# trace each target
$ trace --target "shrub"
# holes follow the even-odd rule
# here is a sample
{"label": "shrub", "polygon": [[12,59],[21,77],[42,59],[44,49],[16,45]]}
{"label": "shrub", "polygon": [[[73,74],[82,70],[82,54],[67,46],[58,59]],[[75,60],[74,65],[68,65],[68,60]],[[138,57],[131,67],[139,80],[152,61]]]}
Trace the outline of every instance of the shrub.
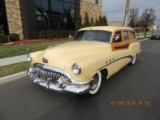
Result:
{"label": "shrub", "polygon": [[75,33],[75,31],[71,31],[65,30],[61,31],[57,30],[52,30],[54,31],[40,31],[39,36],[40,39],[51,39],[58,38],[56,39],[62,38],[69,37],[69,35],[72,35],[72,37]]}
{"label": "shrub", "polygon": [[55,38],[59,38],[58,39],[61,37],[61,32],[60,31],[56,31],[55,34]]}
{"label": "shrub", "polygon": [[63,38],[64,36],[64,31],[59,31],[60,35],[60,38]]}
{"label": "shrub", "polygon": [[2,34],[0,34],[0,41],[1,43],[5,43],[8,42],[8,37],[6,35]]}
{"label": "shrub", "polygon": [[46,32],[44,31],[40,31],[39,34],[39,38],[42,39],[46,39],[47,37]]}
{"label": "shrub", "polygon": [[68,31],[64,31],[64,37],[68,37],[69,36],[69,32]]}
{"label": "shrub", "polygon": [[68,37],[68,32],[66,31],[60,31],[60,37],[63,38]]}
{"label": "shrub", "polygon": [[86,10],[84,18],[84,22],[83,26],[86,27],[90,26],[89,23],[89,19],[88,12]]}
{"label": "shrub", "polygon": [[20,39],[18,34],[16,33],[11,33],[9,36],[9,40],[12,41],[16,41]]}
{"label": "shrub", "polygon": [[55,38],[55,31],[48,31],[47,34],[47,39],[51,39]]}
{"label": "shrub", "polygon": [[151,30],[147,28],[146,31],[147,32],[149,32]]}
{"label": "shrub", "polygon": [[75,31],[69,31],[69,35],[74,36],[75,35]]}

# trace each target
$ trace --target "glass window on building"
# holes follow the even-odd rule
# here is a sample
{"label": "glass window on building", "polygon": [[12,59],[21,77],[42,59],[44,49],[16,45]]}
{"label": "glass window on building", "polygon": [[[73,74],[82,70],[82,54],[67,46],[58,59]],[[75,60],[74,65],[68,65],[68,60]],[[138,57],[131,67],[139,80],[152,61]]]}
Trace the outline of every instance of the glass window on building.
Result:
{"label": "glass window on building", "polygon": [[72,4],[65,2],[64,5],[64,14],[70,14],[71,6],[70,5]]}
{"label": "glass window on building", "polygon": [[63,2],[59,0],[51,0],[51,4],[52,12],[51,10],[52,14],[54,13],[55,14],[63,14],[64,10],[63,12]]}
{"label": "glass window on building", "polygon": [[71,3],[75,3],[75,0],[71,0]]}
{"label": "glass window on building", "polygon": [[5,9],[5,5],[4,0],[0,0],[0,34],[7,34],[8,35],[9,34],[8,29],[7,21]]}
{"label": "glass window on building", "polygon": [[36,15],[37,27],[39,29],[59,29],[74,29],[75,13],[75,0],[35,0],[36,11]]}
{"label": "glass window on building", "polygon": [[50,23],[49,25],[50,21],[49,16],[49,5],[48,0],[35,0],[36,8],[36,14],[37,28],[42,29],[46,29],[50,27]]}
{"label": "glass window on building", "polygon": [[[2,34],[3,33],[4,35],[4,27],[2,18],[3,16],[2,11],[0,9],[0,34]],[[1,5],[0,7],[1,8]]]}
{"label": "glass window on building", "polygon": [[70,4],[71,0],[64,0],[64,2],[69,2]]}
{"label": "glass window on building", "polygon": [[95,0],[95,4],[98,4],[99,2],[99,0]]}

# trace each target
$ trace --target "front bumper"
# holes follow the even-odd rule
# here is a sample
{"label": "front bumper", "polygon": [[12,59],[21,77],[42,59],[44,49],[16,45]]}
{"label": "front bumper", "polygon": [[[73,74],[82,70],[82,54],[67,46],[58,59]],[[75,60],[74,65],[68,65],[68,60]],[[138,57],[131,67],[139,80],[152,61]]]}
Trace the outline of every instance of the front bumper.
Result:
{"label": "front bumper", "polygon": [[[56,68],[50,69],[51,67],[47,67],[47,66],[41,64],[37,64],[32,67],[31,66],[27,72],[27,75],[32,79],[34,83],[39,85],[47,89],[52,90],[59,92],[69,92],[79,94],[84,94],[88,92],[90,88],[89,83],[90,82],[76,82],[74,83],[75,80],[71,79],[71,78],[68,74],[61,70]],[[48,69],[46,68],[50,68]]]}

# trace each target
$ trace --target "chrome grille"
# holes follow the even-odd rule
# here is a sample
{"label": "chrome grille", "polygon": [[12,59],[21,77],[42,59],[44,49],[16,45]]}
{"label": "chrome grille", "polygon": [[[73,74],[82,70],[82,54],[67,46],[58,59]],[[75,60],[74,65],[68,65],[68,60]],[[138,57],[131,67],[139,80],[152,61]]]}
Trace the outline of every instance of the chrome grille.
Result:
{"label": "chrome grille", "polygon": [[52,81],[56,81],[60,78],[65,76],[61,74],[56,72],[51,71],[47,71],[42,69],[38,67],[34,67],[34,72],[35,76],[41,79],[46,80],[49,78],[53,79],[52,80]]}

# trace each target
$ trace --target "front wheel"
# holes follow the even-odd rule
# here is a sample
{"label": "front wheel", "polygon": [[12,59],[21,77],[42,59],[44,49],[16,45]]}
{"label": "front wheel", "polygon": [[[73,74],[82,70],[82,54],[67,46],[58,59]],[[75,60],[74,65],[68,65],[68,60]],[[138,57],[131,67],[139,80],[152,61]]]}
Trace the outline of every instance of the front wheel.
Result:
{"label": "front wheel", "polygon": [[91,95],[93,95],[97,93],[101,85],[102,79],[102,75],[100,71],[98,71],[93,77],[93,79],[90,84],[90,88],[89,93]]}

